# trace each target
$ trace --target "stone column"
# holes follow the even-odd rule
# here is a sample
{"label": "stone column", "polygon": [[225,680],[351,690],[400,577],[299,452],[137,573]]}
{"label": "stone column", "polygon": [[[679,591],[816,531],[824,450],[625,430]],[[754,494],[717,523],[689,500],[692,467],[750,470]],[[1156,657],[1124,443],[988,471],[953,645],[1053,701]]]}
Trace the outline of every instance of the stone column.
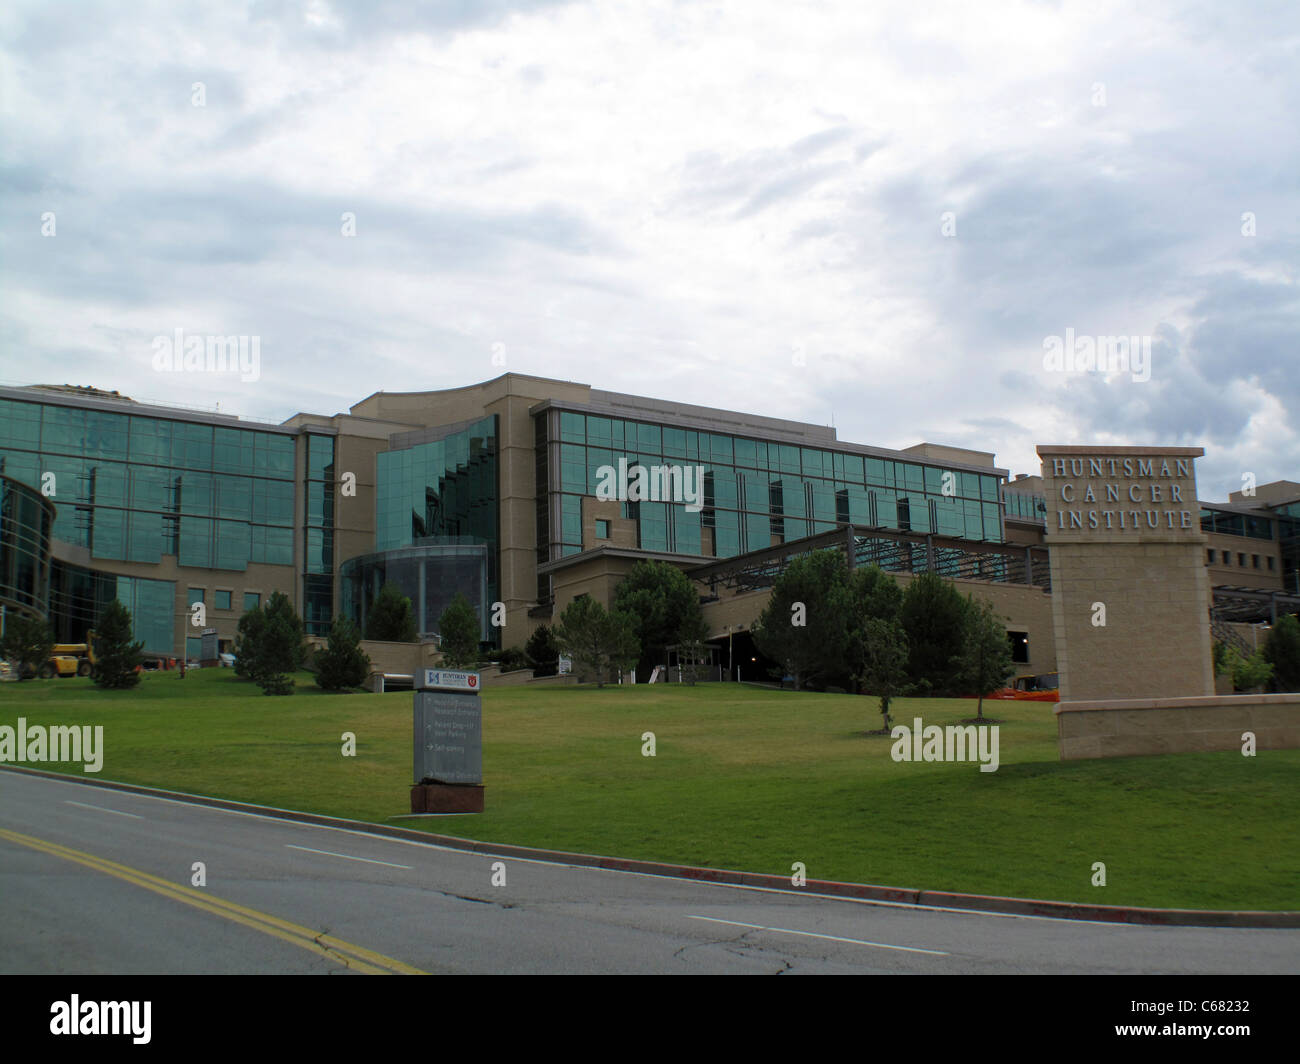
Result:
{"label": "stone column", "polygon": [[1061,702],[1214,695],[1209,619],[1210,593],[1193,464],[1204,452],[1202,448],[1039,446],[1047,508],[1046,526]]}

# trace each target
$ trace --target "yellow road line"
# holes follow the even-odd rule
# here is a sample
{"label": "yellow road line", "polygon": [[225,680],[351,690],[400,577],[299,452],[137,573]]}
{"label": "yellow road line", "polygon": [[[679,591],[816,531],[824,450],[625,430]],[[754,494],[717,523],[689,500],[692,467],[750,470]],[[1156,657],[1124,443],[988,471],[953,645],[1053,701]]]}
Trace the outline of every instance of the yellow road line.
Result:
{"label": "yellow road line", "polygon": [[349,969],[370,974],[427,974],[420,970],[397,960],[353,944],[187,886],[170,882],[137,869],[51,842],[0,828],[0,838],[64,859],[69,860],[280,939],[335,960],[341,960]]}

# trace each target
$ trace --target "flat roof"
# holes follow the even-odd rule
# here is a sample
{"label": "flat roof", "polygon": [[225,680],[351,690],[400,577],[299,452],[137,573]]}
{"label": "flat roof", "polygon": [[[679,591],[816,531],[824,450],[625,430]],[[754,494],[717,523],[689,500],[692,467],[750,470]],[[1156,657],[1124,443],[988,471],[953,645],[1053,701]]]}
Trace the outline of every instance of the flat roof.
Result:
{"label": "flat roof", "polygon": [[111,413],[206,424],[288,435],[298,435],[302,429],[271,421],[265,421],[200,409],[160,404],[150,401],[138,400],[125,396],[112,397],[98,390],[94,393],[66,390],[58,386],[0,386],[0,397],[18,400],[94,410]]}
{"label": "flat roof", "polygon": [[[665,403],[663,408],[644,406],[618,406],[596,401],[586,404],[563,400],[546,399],[530,408],[530,415],[550,409],[583,413],[751,438],[927,466],[979,473],[1005,478],[1009,471],[1001,467],[942,461],[905,451],[852,443],[838,439],[833,428],[695,406]],[[817,434],[802,434],[782,426],[794,426],[817,430]],[[592,395],[608,396],[614,393],[598,393],[593,390]]]}

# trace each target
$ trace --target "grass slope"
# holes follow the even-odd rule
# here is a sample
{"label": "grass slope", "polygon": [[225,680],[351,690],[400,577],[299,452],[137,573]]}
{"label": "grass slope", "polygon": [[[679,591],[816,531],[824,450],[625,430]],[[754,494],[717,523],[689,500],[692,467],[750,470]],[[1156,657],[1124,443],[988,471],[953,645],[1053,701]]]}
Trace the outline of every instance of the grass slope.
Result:
{"label": "grass slope", "polygon": [[[633,688],[489,689],[484,694],[485,815],[402,822],[432,831],[499,842],[788,875],[795,860],[814,878],[1100,903],[1199,908],[1291,909],[1300,906],[1300,838],[1294,814],[1300,795],[1300,751],[1177,755],[1064,763],[1058,761],[1051,704],[986,703],[1001,723],[999,771],[982,774],[975,763],[894,763],[889,737],[864,735],[880,723],[874,699],[769,691],[733,685],[641,686]],[[330,695],[316,690],[305,673],[291,698],[266,697],[225,670],[148,675],[134,692],[104,692],[81,678],[0,685],[0,724],[103,724],[106,753],[99,777],[378,822],[409,811],[412,695]],[[973,714],[970,701],[900,699],[894,706],[895,721],[946,725]],[[340,756],[344,731],[357,734],[357,757]],[[1090,885],[1095,861],[1106,862],[1107,887]],[[642,735],[656,733],[657,757],[642,757]],[[82,774],[80,765],[36,766]]]}

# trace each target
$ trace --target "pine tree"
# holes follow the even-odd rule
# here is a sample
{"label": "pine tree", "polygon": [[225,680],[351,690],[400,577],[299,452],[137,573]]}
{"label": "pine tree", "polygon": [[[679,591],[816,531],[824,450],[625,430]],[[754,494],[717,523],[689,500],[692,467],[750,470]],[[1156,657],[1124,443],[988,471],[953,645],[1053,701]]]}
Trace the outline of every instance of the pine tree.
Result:
{"label": "pine tree", "polygon": [[595,675],[597,686],[601,688],[613,671],[631,669],[636,663],[640,650],[635,620],[630,614],[620,611],[607,612],[601,603],[586,595],[571,602],[562,613],[560,626],[555,631],[556,642],[564,653],[572,655],[576,664]]}
{"label": "pine tree", "polygon": [[525,653],[528,661],[533,668],[535,677],[553,676],[557,674],[559,650],[555,640],[553,628],[543,623],[536,628],[525,644]]}
{"label": "pine tree", "polygon": [[106,606],[95,627],[96,635],[94,684],[106,689],[129,689],[141,682],[137,668],[141,665],[143,644],[132,640],[132,618],[126,607],[115,599]]}
{"label": "pine tree", "polygon": [[386,582],[367,614],[366,639],[380,641],[415,642],[417,638],[417,626],[410,600],[395,583]]}
{"label": "pine tree", "polygon": [[439,620],[439,628],[441,639],[440,647],[443,655],[443,664],[454,669],[470,667],[477,663],[479,656],[480,630],[479,618],[467,598],[459,591],[442,613]]}
{"label": "pine tree", "polygon": [[362,686],[368,676],[371,663],[369,658],[360,647],[360,630],[347,616],[339,615],[332,624],[326,647],[316,651],[317,685],[326,690],[341,691]]}
{"label": "pine tree", "polygon": [[258,659],[262,638],[265,629],[266,615],[259,607],[245,612],[239,621],[234,651],[235,659],[234,671],[236,676],[244,679],[256,681],[258,674]]}
{"label": "pine tree", "polygon": [[291,668],[286,671],[296,671],[302,668],[305,662],[308,649],[304,639],[305,625],[296,612],[289,598],[281,592],[277,591],[272,594],[265,607],[265,612],[268,622],[277,617],[282,618],[290,633],[291,655]]}
{"label": "pine tree", "polygon": [[291,673],[296,670],[301,659],[302,649],[301,631],[295,627],[283,611],[272,612],[268,610],[266,615],[257,656],[255,680],[265,695],[288,695],[293,693],[294,683]]}

